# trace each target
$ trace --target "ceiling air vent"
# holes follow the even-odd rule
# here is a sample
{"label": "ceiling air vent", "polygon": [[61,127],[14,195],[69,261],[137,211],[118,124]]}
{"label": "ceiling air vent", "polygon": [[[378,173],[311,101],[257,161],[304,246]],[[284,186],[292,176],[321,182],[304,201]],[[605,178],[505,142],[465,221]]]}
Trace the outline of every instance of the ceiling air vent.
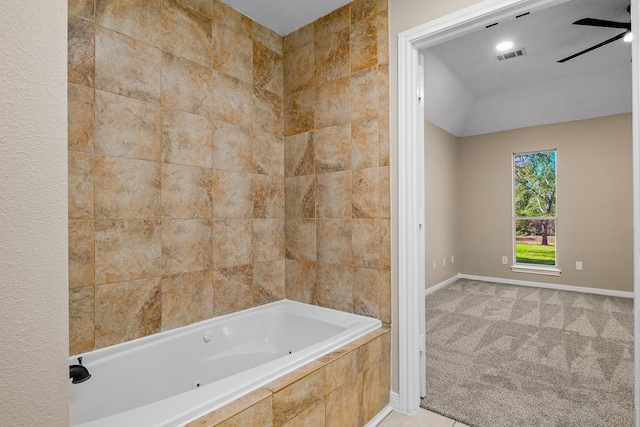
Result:
{"label": "ceiling air vent", "polygon": [[496,56],[496,62],[500,62],[506,60],[515,58],[520,57],[526,55],[526,52],[524,48],[522,48],[511,52],[507,52]]}

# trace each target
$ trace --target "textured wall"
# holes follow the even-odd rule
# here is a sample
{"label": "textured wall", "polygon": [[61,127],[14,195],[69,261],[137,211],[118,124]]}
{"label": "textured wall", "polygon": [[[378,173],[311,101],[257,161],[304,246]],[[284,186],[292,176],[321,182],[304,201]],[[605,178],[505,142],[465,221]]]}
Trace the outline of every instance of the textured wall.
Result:
{"label": "textured wall", "polygon": [[73,354],[118,343],[285,297],[284,224],[283,67],[282,38],[218,1],[136,0],[99,0],[75,0],[69,4],[69,248],[70,350]]}
{"label": "textured wall", "polygon": [[0,17],[0,154],[0,261],[2,268],[0,287],[0,426],[68,426],[68,401],[69,391],[67,353],[67,223],[66,184],[67,178],[66,155],[66,0],[45,2],[3,2]]}
{"label": "textured wall", "polygon": [[287,298],[380,318],[384,322],[391,323],[390,288],[390,214],[388,102],[388,12],[386,0],[357,0],[284,37],[285,143],[286,246],[286,292]]}

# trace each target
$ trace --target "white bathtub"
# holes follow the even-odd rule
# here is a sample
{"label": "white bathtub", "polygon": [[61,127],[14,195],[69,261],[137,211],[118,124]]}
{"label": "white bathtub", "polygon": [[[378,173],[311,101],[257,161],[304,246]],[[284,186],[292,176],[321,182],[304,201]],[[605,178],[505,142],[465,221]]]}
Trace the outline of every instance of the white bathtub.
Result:
{"label": "white bathtub", "polygon": [[87,382],[71,385],[70,410],[70,422],[72,426],[95,427],[111,427],[180,426],[196,419],[279,377],[380,327],[382,322],[375,319],[286,300],[269,304],[106,348],[71,357],[70,364],[77,364],[77,356],[83,356],[83,364],[92,374]]}

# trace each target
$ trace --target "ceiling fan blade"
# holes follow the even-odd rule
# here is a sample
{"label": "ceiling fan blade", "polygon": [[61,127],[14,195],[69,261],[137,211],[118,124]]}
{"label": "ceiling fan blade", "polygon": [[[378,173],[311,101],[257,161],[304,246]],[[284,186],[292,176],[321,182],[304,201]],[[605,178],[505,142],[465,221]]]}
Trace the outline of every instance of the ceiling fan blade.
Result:
{"label": "ceiling fan blade", "polygon": [[627,33],[626,31],[616,36],[596,45],[575,54],[565,58],[558,61],[556,62],[560,63],[563,63],[576,57],[596,49],[610,43],[623,38]]}
{"label": "ceiling fan blade", "polygon": [[604,20],[589,18],[585,18],[572,23],[575,25],[595,26],[600,27],[613,28],[617,28],[630,30],[631,24],[627,23]]}

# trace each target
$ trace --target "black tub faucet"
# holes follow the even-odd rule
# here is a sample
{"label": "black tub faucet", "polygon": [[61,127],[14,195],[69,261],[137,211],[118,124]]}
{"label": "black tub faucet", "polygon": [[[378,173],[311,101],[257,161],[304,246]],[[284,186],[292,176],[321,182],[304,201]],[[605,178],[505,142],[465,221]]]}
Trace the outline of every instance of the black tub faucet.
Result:
{"label": "black tub faucet", "polygon": [[72,380],[72,383],[75,384],[81,383],[89,379],[91,375],[86,367],[82,365],[82,357],[78,357],[78,364],[69,366],[69,376]]}

